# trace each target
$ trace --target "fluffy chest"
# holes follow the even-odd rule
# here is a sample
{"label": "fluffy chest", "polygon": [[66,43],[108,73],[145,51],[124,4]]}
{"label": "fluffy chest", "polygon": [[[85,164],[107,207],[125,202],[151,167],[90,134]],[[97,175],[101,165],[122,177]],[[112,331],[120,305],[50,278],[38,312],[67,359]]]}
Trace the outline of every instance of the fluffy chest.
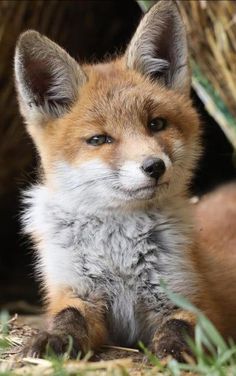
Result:
{"label": "fluffy chest", "polygon": [[125,285],[134,291],[151,287],[154,294],[161,276],[170,280],[173,274],[178,278],[178,273],[183,273],[183,262],[187,239],[184,229],[183,222],[177,210],[167,212],[156,209],[145,211],[137,210],[126,213],[116,210],[112,212],[104,211],[93,213],[87,213],[71,205],[70,207],[63,205],[63,199],[55,196],[49,196],[47,191],[41,187],[30,192],[29,207],[25,215],[26,231],[38,234],[42,240],[40,244],[38,267],[39,273],[51,285],[61,285],[69,286],[83,295],[92,290],[102,291],[106,294],[118,292]]}
{"label": "fluffy chest", "polygon": [[78,219],[74,229],[68,229],[71,234],[67,236],[68,246],[72,248],[72,255],[74,262],[80,269],[79,273],[94,278],[102,278],[111,280],[116,279],[122,279],[126,282],[141,274],[152,266],[157,268],[159,256],[163,247],[164,235],[163,224],[157,226],[157,222],[148,215],[142,215],[122,215],[98,217],[94,216],[83,218],[82,224]]}

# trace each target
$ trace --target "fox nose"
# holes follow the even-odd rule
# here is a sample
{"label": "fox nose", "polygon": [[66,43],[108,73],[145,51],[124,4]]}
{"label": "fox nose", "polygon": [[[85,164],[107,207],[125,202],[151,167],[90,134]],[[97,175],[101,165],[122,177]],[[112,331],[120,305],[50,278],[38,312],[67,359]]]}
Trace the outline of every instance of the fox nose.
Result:
{"label": "fox nose", "polygon": [[157,180],[163,175],[166,169],[164,161],[162,159],[154,157],[149,157],[145,159],[141,168],[146,175],[150,177],[154,178]]}

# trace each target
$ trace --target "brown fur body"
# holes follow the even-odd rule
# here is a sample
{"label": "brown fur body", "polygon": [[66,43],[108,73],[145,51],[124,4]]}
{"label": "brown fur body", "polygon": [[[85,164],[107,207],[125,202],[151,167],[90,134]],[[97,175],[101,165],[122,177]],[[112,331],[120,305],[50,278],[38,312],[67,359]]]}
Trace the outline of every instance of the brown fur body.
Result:
{"label": "brown fur body", "polygon": [[236,290],[236,184],[232,183],[221,187],[210,193],[204,196],[194,208],[194,212],[196,227],[196,233],[198,246],[195,250],[195,255],[199,272],[204,280],[205,287],[204,287],[212,301],[207,310],[208,315],[213,321],[224,336],[226,337],[236,338],[236,298],[235,294]]}

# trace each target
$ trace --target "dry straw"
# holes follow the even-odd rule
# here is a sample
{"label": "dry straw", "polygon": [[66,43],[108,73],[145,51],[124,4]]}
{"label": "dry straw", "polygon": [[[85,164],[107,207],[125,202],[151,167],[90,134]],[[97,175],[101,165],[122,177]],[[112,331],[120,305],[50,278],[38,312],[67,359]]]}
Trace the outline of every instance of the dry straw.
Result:
{"label": "dry straw", "polygon": [[180,0],[179,3],[188,31],[191,54],[193,61],[193,69],[194,77],[193,84],[196,90],[204,102],[209,111],[216,119],[221,126],[232,143],[236,148],[236,2],[231,0],[194,0],[186,1]]}

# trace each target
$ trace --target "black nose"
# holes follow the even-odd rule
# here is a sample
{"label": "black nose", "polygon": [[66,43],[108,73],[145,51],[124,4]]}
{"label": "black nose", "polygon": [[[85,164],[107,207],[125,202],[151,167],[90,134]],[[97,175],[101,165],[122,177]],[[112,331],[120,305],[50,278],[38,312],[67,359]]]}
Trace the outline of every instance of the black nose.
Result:
{"label": "black nose", "polygon": [[166,169],[165,166],[165,164],[162,159],[153,157],[149,157],[145,159],[141,168],[147,176],[157,179],[159,179],[164,173]]}

